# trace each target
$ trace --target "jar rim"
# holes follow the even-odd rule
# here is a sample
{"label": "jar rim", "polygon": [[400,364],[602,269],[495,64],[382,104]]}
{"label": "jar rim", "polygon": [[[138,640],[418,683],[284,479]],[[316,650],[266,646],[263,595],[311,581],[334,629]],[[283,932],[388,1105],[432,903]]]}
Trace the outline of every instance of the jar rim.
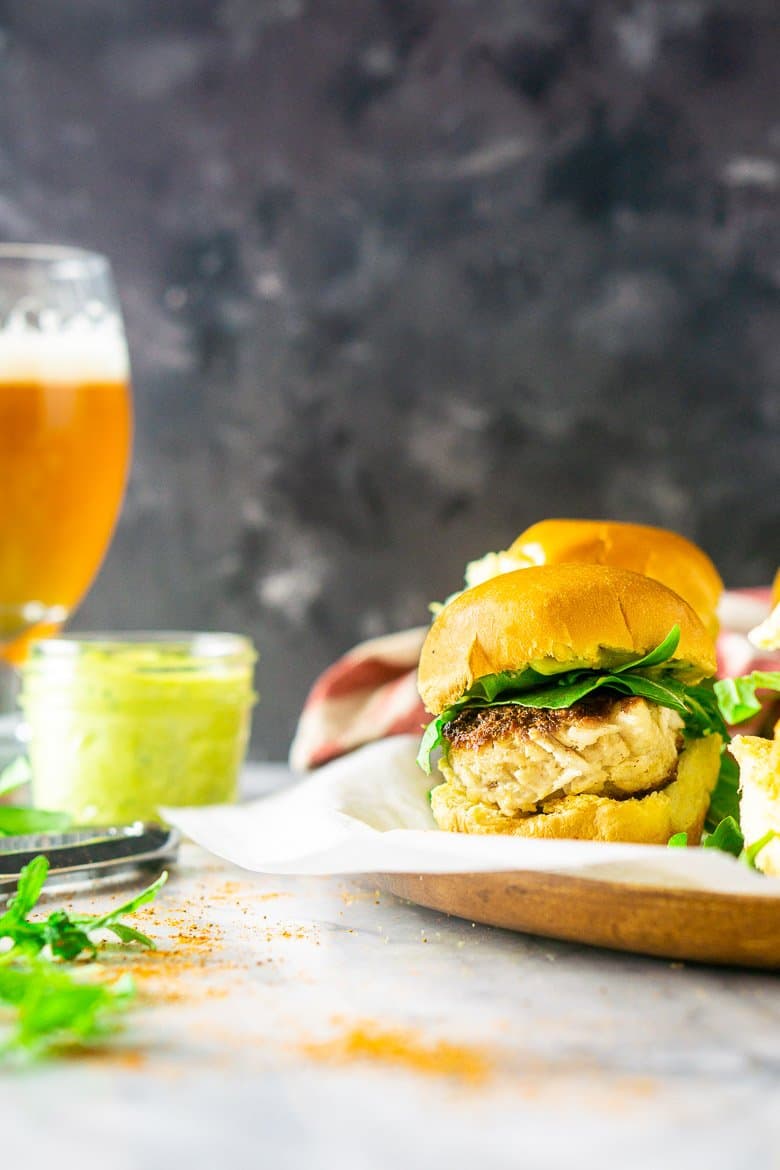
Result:
{"label": "jar rim", "polygon": [[125,652],[156,651],[212,661],[240,658],[250,661],[256,660],[257,653],[250,638],[244,635],[227,632],[138,630],[134,631],[79,631],[69,635],[39,639],[32,642],[30,648],[30,659],[45,659],[68,662],[88,650],[100,650],[103,655],[121,657]]}

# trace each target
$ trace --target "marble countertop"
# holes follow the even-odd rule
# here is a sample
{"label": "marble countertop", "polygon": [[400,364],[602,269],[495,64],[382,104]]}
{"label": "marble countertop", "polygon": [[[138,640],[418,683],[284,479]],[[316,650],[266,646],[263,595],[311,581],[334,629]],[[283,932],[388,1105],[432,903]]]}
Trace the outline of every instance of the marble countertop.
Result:
{"label": "marble countertop", "polygon": [[[695,967],[604,952],[480,927],[402,903],[364,879],[282,878],[246,874],[186,845],[170,881],[155,905],[141,912],[139,924],[159,941],[159,953],[130,961],[142,995],[123,1034],[103,1053],[2,1072],[4,1152],[30,1164],[89,1167],[253,1167],[358,1170],[441,1165],[449,1169],[596,1166],[729,1168],[770,1163],[780,1141],[780,984],[773,975]],[[284,773],[265,769],[252,776],[254,788],[274,785]],[[102,907],[115,895],[76,898],[78,906]]]}

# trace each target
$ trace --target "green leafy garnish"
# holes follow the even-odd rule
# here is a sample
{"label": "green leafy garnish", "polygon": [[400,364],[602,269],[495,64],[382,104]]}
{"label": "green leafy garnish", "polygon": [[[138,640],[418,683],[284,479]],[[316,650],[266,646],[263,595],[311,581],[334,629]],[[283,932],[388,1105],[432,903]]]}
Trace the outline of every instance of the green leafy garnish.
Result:
{"label": "green leafy garnish", "polygon": [[479,678],[462,697],[438,715],[425,729],[416,761],[427,775],[431,772],[430,755],[438,747],[447,747],[443,729],[464,709],[483,709],[490,706],[511,705],[550,709],[565,709],[602,687],[622,695],[635,695],[675,710],[684,717],[686,734],[698,737],[715,732],[726,738],[726,730],[711,689],[706,686],[686,686],[670,673],[659,669],[672,658],[680,641],[680,629],[675,625],[658,647],[607,672],[586,668],[569,669],[556,674],[544,675],[530,668],[520,671],[507,671]]}
{"label": "green leafy garnish", "polygon": [[0,954],[0,1003],[13,1010],[15,1028],[3,1047],[7,1050],[44,1051],[60,1045],[95,1040],[116,1026],[116,1015],[127,1007],[134,995],[133,982],[125,976],[111,985],[74,975],[63,964],[83,957],[96,959],[99,935],[110,930],[123,944],[134,943],[153,949],[153,940],[120,920],[152,900],[168,878],[164,871],[154,883],[127,902],[102,916],[68,914],[66,910],[55,910],[45,918],[30,920],[29,915],[38,902],[50,867],[45,856],[38,856],[22,869],[15,894],[0,917],[0,938],[10,941],[10,948]]}
{"label": "green leafy garnish", "polygon": [[780,837],[780,834],[774,830],[769,830],[764,835],[751,845],[746,847],[744,851],[744,859],[749,866],[753,868],[757,868],[757,864],[756,860],[761,851],[772,841]]}
{"label": "green leafy garnish", "polygon": [[638,659],[629,662],[617,669],[616,673],[629,669],[644,669],[661,665],[670,659],[678,647],[681,635],[679,627],[675,625],[657,647]]}
{"label": "green leafy garnish", "polygon": [[6,911],[0,918],[0,938],[12,939],[14,947],[36,954],[48,947],[54,957],[72,961],[85,953],[91,957],[96,956],[97,948],[94,936],[103,931],[110,931],[123,942],[137,942],[145,947],[154,948],[152,940],[119,920],[152,900],[168,878],[166,871],[151,885],[134,898],[103,916],[71,915],[63,910],[55,911],[44,919],[31,922],[27,916],[38,900],[48,873],[48,860],[43,856],[37,856],[22,870],[16,895],[9,901]]}
{"label": "green leafy garnish", "polygon": [[721,755],[720,769],[717,781],[711,796],[709,808],[705,821],[705,828],[710,831],[714,831],[721,822],[730,817],[739,822],[739,768],[735,760],[725,749]]}
{"label": "green leafy garnish", "polygon": [[3,1046],[7,1052],[21,1051],[36,1054],[80,1043],[92,1043],[116,1029],[119,1014],[128,1007],[135,994],[134,982],[127,976],[123,976],[112,985],[76,977],[67,970],[42,959],[27,958],[5,958],[0,964],[0,1002],[14,1011],[15,1027]]}
{"label": "green leafy garnish", "polygon": [[[738,819],[730,815],[722,819],[711,832],[703,834],[701,846],[705,848],[714,848],[734,856],[753,869],[757,868],[756,860],[762,849],[773,840],[780,837],[776,831],[770,830],[750,846],[746,846],[743,834]],[[685,831],[672,835],[667,844],[670,847],[688,846],[688,835]]]}
{"label": "green leafy garnish", "polygon": [[728,724],[739,724],[759,713],[761,709],[761,703],[756,694],[757,689],[764,688],[780,692],[780,671],[756,671],[746,676],[718,680],[714,685],[714,689],[722,715]]}
{"label": "green leafy garnish", "polygon": [[10,836],[61,831],[69,827],[73,820],[68,814],[19,806],[0,806],[0,836]]}
{"label": "green leafy garnish", "polygon": [[726,816],[716,827],[713,832],[704,834],[701,844],[706,848],[714,848],[731,854],[736,857],[740,856],[744,848],[744,838],[738,822],[734,816]]}

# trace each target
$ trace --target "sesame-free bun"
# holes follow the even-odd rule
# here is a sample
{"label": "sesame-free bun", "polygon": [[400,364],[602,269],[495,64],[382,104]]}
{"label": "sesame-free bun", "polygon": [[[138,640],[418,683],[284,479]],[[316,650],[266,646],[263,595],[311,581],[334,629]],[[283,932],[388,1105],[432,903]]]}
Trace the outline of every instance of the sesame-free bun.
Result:
{"label": "sesame-free bun", "polygon": [[676,778],[663,789],[642,796],[618,800],[598,795],[584,794],[562,797],[545,802],[540,812],[506,816],[496,806],[471,800],[453,777],[434,788],[431,794],[431,808],[437,823],[443,830],[474,834],[495,833],[536,838],[568,838],[605,841],[666,844],[673,834],[687,832],[689,844],[698,844],[719,770],[721,741],[719,736],[711,735],[687,743],[679,758]]}
{"label": "sesame-free bun", "polygon": [[714,674],[716,665],[713,639],[688,603],[659,582],[627,570],[592,564],[570,564],[522,569],[500,575],[462,593],[444,607],[432,625],[422,647],[417,684],[426,709],[436,715],[461,697],[478,678],[507,670],[521,670],[529,666],[547,675],[571,668],[613,668],[658,646],[676,624],[681,632],[679,646],[668,666],[682,682],[693,683]]}
{"label": "sesame-free bun", "polygon": [[518,536],[506,554],[530,565],[573,563],[604,564],[641,573],[662,583],[684,598],[713,633],[717,632],[716,606],[725,586],[716,568],[704,551],[691,541],[667,529],[621,522],[597,520],[548,519],[537,523]]}
{"label": "sesame-free bun", "polygon": [[[752,846],[769,832],[780,833],[780,721],[775,727],[773,740],[750,735],[734,736],[728,748],[739,764],[740,820],[746,844]],[[780,836],[774,836],[758,853],[755,859],[756,867],[771,875],[780,878]]]}

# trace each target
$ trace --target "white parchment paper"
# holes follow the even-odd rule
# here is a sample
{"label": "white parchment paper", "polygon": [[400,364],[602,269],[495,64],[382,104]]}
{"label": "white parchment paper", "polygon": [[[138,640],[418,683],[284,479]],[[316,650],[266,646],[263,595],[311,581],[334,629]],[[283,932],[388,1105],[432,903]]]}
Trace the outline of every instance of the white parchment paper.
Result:
{"label": "white parchment paper", "polygon": [[433,820],[426,797],[431,782],[415,764],[418,737],[401,736],[374,743],[334,762],[280,793],[241,805],[165,810],[167,819],[205,849],[248,870],[265,873],[323,875],[371,873],[447,873],[533,870],[572,874],[595,880],[622,881],[681,889],[697,889],[780,897],[780,882],[758,875],[736,860],[718,851],[571,841],[539,841],[497,836],[470,836],[439,831]]}

